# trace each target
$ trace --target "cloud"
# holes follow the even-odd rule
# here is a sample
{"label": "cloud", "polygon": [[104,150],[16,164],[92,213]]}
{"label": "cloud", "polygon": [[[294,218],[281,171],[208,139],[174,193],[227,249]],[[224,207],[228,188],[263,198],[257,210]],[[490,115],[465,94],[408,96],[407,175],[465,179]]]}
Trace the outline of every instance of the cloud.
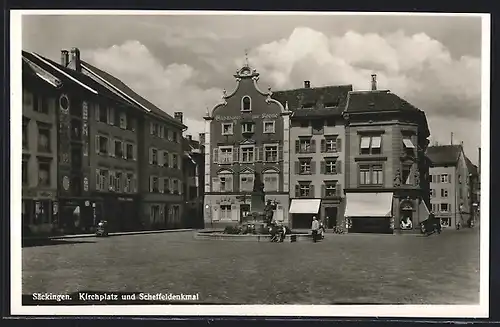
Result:
{"label": "cloud", "polygon": [[221,100],[222,90],[214,87],[203,89],[196,83],[201,74],[188,64],[176,63],[164,65],[150,53],[147,47],[138,41],[132,40],[124,43],[107,48],[83,51],[83,57],[91,63],[117,77],[139,94],[172,116],[174,111],[182,111],[190,132],[197,136],[204,128],[202,119],[207,107],[211,108]]}

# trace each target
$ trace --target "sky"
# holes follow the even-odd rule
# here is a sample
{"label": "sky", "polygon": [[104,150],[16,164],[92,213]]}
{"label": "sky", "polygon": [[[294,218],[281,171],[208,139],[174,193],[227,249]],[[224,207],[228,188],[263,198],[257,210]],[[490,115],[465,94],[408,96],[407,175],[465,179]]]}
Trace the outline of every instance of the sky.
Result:
{"label": "sky", "polygon": [[22,21],[22,49],[35,52],[59,62],[61,49],[80,48],[82,59],[116,76],[142,96],[170,114],[176,111],[184,112],[185,124],[195,140],[204,129],[203,115],[220,102],[224,88],[230,93],[236,85],[233,75],[245,62],[247,52],[249,64],[260,73],[260,89],[279,90],[302,87],[304,80],[310,80],[312,88],[327,85],[352,84],[355,90],[366,90],[370,88],[371,73],[377,74],[378,88],[390,90],[426,112],[431,134],[431,143],[450,144],[452,132],[455,145],[463,141],[466,154],[477,165],[481,122],[481,21],[479,17],[426,16],[304,15],[129,15],[125,16],[97,15],[24,15]]}

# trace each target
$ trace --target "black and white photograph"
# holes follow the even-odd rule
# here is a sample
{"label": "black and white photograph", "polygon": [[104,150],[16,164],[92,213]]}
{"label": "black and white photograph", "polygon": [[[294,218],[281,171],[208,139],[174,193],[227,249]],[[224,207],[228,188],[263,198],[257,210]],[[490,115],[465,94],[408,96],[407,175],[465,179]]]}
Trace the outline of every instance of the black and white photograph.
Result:
{"label": "black and white photograph", "polygon": [[490,18],[487,14],[324,12],[13,10],[11,14],[11,313],[22,315],[316,316],[385,317],[489,317],[489,160]]}

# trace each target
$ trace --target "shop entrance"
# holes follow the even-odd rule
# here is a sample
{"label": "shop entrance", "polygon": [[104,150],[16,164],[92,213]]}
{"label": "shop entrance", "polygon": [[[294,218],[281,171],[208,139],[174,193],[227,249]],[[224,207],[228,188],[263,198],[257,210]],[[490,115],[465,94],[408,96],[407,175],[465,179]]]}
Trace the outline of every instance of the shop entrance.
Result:
{"label": "shop entrance", "polygon": [[325,220],[326,226],[329,230],[330,229],[337,225],[337,214],[338,208],[336,207],[325,207]]}

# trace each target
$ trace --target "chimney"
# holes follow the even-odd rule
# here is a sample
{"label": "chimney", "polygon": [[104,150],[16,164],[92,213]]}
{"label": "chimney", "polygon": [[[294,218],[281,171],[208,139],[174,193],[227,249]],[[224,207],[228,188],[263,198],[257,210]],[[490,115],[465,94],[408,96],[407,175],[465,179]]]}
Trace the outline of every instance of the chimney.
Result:
{"label": "chimney", "polygon": [[183,123],[183,112],[174,112],[174,118],[182,123]]}
{"label": "chimney", "polygon": [[199,141],[202,146],[205,142],[205,133],[199,133]]}
{"label": "chimney", "polygon": [[68,50],[63,49],[62,51],[61,49],[61,60],[60,64],[65,67],[67,67],[69,62],[69,54]]}
{"label": "chimney", "polygon": [[81,72],[80,52],[78,48],[72,48],[70,52],[71,55],[69,56],[71,57],[68,65],[67,66],[72,69],[76,71]]}
{"label": "chimney", "polygon": [[376,80],[377,75],[376,74],[372,74],[371,77],[371,90],[373,91],[377,90],[377,78]]}
{"label": "chimney", "polygon": [[305,82],[304,80],[304,88],[310,88],[310,81],[306,80]]}
{"label": "chimney", "polygon": [[188,134],[187,133],[186,138],[187,140],[191,142],[192,140],[192,135]]}
{"label": "chimney", "polygon": [[453,132],[451,132],[451,145],[455,144],[453,142]]}

